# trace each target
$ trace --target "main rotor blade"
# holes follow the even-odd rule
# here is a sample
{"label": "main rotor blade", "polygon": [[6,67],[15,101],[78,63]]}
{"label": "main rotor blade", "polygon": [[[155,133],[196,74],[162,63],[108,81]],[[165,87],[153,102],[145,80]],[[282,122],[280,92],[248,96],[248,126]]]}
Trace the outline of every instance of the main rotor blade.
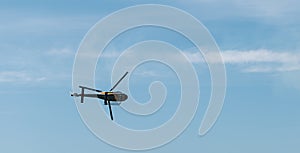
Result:
{"label": "main rotor blade", "polygon": [[110,90],[111,92],[114,88],[115,90],[115,88],[125,77],[128,73],[127,71],[120,79]]}
{"label": "main rotor blade", "polygon": [[103,91],[99,90],[87,87],[81,86],[78,87],[84,89],[85,89],[98,92],[102,92]]}

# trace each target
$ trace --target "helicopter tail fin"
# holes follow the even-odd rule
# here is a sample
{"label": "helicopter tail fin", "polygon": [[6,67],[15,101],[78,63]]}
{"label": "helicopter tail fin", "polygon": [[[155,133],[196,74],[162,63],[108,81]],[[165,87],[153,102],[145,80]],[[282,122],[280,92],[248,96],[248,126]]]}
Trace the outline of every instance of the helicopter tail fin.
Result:
{"label": "helicopter tail fin", "polygon": [[82,88],[81,93],[82,94],[74,93],[70,92],[70,95],[74,97],[79,97],[80,95],[81,99],[81,103],[85,102],[84,101],[84,88]]}

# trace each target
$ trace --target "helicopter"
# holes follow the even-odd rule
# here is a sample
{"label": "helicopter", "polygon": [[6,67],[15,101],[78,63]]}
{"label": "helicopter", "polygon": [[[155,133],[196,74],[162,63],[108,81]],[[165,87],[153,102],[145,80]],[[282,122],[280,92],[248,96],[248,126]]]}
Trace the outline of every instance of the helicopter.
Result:
{"label": "helicopter", "polygon": [[[110,113],[111,120],[113,120],[113,115],[111,105],[120,105],[123,101],[127,100],[128,96],[125,94],[119,91],[114,92],[113,90],[114,90],[121,81],[125,78],[128,73],[127,71],[114,86],[108,91],[103,91],[96,89],[91,88],[83,86],[79,86],[80,90],[81,88],[81,92],[80,94],[76,93],[71,93],[71,96],[77,97],[81,97],[80,103],[84,103],[84,97],[98,98],[104,100],[104,105],[108,105]],[[84,91],[87,90],[98,92],[96,93],[98,94],[85,94]]]}

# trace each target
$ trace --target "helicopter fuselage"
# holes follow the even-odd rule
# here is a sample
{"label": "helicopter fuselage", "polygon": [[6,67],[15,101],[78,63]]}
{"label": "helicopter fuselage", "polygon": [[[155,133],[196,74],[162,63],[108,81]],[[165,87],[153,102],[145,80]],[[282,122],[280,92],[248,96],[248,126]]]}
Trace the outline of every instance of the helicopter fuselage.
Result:
{"label": "helicopter fuselage", "polygon": [[100,99],[106,100],[105,99],[105,96],[107,96],[106,99],[109,101],[121,101],[119,102],[127,100],[128,96],[127,95],[123,93],[118,91],[119,92],[107,92],[106,91],[107,95],[105,95],[105,92],[100,92],[100,94],[97,94],[97,97]]}
{"label": "helicopter fuselage", "polygon": [[[84,97],[88,97],[97,98],[105,100],[105,99],[109,101],[116,101],[121,102],[127,100],[128,96],[125,94],[121,92],[117,91],[118,92],[100,92],[97,94],[84,94]],[[78,97],[82,95],[80,94],[74,94],[71,96],[75,96]],[[107,95],[104,94],[106,93]]]}

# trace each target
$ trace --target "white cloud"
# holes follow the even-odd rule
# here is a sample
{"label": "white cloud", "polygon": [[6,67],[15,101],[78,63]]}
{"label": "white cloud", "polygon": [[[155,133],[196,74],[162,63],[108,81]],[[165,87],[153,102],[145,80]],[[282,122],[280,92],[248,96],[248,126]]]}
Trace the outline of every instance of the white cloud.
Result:
{"label": "white cloud", "polygon": [[209,18],[213,18],[217,17],[224,19],[224,17],[230,18],[238,16],[241,17],[247,17],[264,19],[278,21],[284,23],[284,21],[293,21],[299,12],[299,1],[295,0],[287,0],[283,1],[275,0],[253,0],[249,1],[239,0],[229,0],[225,1],[213,0],[192,0],[187,2],[185,1],[177,1],[183,5],[187,5],[191,7],[191,8],[195,6],[203,7],[202,9],[197,8],[197,10],[206,10],[206,8],[209,12],[213,9],[216,10],[217,8],[217,13],[212,13],[208,14]]}
{"label": "white cloud", "polygon": [[[44,35],[48,34],[52,35],[55,34],[53,33],[58,34],[77,31],[81,30],[81,29],[85,31],[89,28],[97,21],[97,17],[92,15],[86,16],[46,16],[48,17],[38,15],[24,16],[23,16],[17,13],[19,13],[18,11],[14,16],[10,17],[4,16],[1,21],[3,22],[0,26],[0,32],[4,33],[5,34],[20,34],[25,33],[36,34],[40,34]],[[5,14],[9,14],[9,12],[1,11],[0,12],[0,13]]]}
{"label": "white cloud", "polygon": [[34,76],[27,72],[21,71],[3,71],[1,72],[0,73],[0,83],[7,83],[18,82],[22,83],[33,82],[38,82],[46,80],[46,77],[40,76],[38,77]]}
{"label": "white cloud", "polygon": [[75,51],[69,48],[63,48],[59,49],[52,49],[45,53],[48,55],[57,56],[66,56],[75,55]]}
{"label": "white cloud", "polygon": [[[234,66],[238,66],[242,72],[279,72],[296,71],[300,71],[300,53],[290,52],[281,52],[264,49],[258,49],[256,50],[226,50],[221,52],[221,54],[224,64]],[[195,49],[189,49],[183,52],[187,58],[193,63],[205,63],[204,59],[200,52],[195,52]],[[110,59],[118,57],[120,53],[113,52],[102,57]],[[153,72],[148,71],[146,72],[139,72],[139,75],[148,76],[158,76]],[[178,62],[181,60],[172,55],[167,56]],[[210,62],[220,62],[218,61],[212,61]],[[136,58],[135,55],[131,58]]]}
{"label": "white cloud", "polygon": [[[225,64],[229,64],[234,66],[237,65],[242,66],[242,71],[245,72],[277,72],[292,71],[296,71],[300,70],[300,54],[298,53],[286,52],[277,52],[269,50],[263,49],[259,49],[257,50],[229,50],[221,52],[221,55]],[[195,53],[185,52],[186,55],[192,62],[197,63],[203,63],[204,61],[200,53]]]}
{"label": "white cloud", "polygon": [[149,70],[142,70],[144,71],[140,71],[134,74],[144,77],[159,77],[164,76],[162,74],[155,71]]}
{"label": "white cloud", "polygon": [[252,15],[268,17],[283,17],[290,14],[291,13],[299,12],[298,6],[299,2],[295,0],[275,1],[263,1],[259,0],[245,1],[237,0],[235,1],[237,6],[248,9],[244,11],[250,11],[252,12],[247,14],[251,15],[252,13]]}
{"label": "white cloud", "polygon": [[251,50],[243,51],[233,50],[229,50],[222,52],[222,56],[224,61],[227,63],[232,63],[230,64],[239,63],[251,63],[266,62],[287,63],[287,64],[294,63],[299,63],[300,61],[300,54],[295,54],[288,52],[276,52],[268,50],[262,49],[258,49],[260,50]]}
{"label": "white cloud", "polygon": [[[241,68],[241,72],[277,72],[296,71],[300,71],[300,53],[290,52],[278,52],[270,50],[264,49],[258,49],[256,50],[226,50],[221,52],[221,54],[224,64],[234,66],[238,66]],[[193,63],[204,63],[206,62],[200,52],[195,52],[195,49],[189,49],[183,52],[188,59]],[[103,58],[111,59],[119,56],[119,53],[115,52],[111,52],[110,54],[107,54],[102,57]],[[149,76],[155,76],[159,75],[154,72],[146,71],[144,72],[139,72],[138,75]],[[168,57],[179,62],[183,59],[179,59],[172,55],[168,55]],[[137,58],[134,56],[141,56],[134,54],[132,58]],[[211,62],[218,62],[220,61],[215,61],[211,60]]]}

